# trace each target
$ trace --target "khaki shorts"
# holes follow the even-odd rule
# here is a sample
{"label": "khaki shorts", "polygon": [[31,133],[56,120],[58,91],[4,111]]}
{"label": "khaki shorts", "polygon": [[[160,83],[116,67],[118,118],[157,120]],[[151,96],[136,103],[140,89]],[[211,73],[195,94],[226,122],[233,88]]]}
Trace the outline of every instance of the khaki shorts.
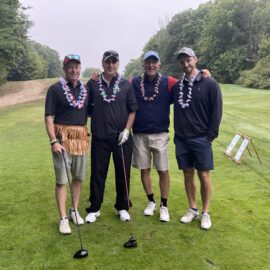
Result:
{"label": "khaki shorts", "polygon": [[[65,152],[66,161],[67,163],[68,171],[71,172],[72,178],[73,179],[81,180],[81,181],[85,179],[86,173],[86,169],[87,155],[70,155],[69,153]],[[67,176],[63,159],[62,154],[53,153],[53,160],[55,173],[56,181],[57,184],[67,184],[68,182]]]}
{"label": "khaki shorts", "polygon": [[135,168],[142,169],[147,169],[151,168],[152,158],[153,160],[153,167],[160,171],[166,171],[169,169],[168,158],[168,151],[169,135],[166,131],[162,133],[152,134],[137,134],[133,135],[133,143],[134,147],[133,152],[133,159],[132,163]]}

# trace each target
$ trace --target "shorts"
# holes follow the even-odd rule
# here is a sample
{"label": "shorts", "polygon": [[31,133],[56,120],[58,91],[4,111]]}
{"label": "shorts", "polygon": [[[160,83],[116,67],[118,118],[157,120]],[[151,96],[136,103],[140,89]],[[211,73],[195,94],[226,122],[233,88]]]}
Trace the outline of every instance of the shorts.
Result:
{"label": "shorts", "polygon": [[133,157],[132,164],[135,168],[140,169],[148,169],[152,167],[151,164],[153,158],[153,167],[159,171],[167,171],[169,167],[168,160],[168,151],[169,135],[166,131],[162,133],[152,134],[133,134]]}
{"label": "shorts", "polygon": [[214,169],[213,154],[212,147],[212,143],[208,140],[207,136],[204,136],[191,139],[181,139],[175,135],[174,141],[176,147],[175,149],[176,157],[179,169],[183,170],[192,167],[200,171],[209,171]]}
{"label": "shorts", "polygon": [[[72,178],[73,179],[81,180],[82,181],[85,179],[86,175],[86,169],[87,155],[70,155],[69,153],[65,152],[66,161],[67,163],[68,171],[71,172]],[[55,173],[56,181],[57,184],[63,185],[68,183],[68,180],[62,155],[63,154],[53,153],[53,160]]]}

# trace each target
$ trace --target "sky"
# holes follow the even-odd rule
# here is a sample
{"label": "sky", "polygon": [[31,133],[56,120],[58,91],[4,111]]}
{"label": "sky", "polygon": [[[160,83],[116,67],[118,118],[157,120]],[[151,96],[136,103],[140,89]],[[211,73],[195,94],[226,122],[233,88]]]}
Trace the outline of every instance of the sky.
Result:
{"label": "sky", "polygon": [[104,51],[112,49],[117,51],[120,56],[120,66],[119,71],[123,72],[125,65],[132,59],[136,59],[142,54],[142,50],[144,46],[155,33],[163,26],[165,26],[174,15],[189,8],[196,9],[199,5],[209,0],[94,0],[21,0],[20,1],[22,5],[31,7],[26,13],[34,24],[29,33],[30,38],[59,52],[62,60],[66,54],[75,53],[81,55],[82,69],[89,67],[101,68],[101,59]]}

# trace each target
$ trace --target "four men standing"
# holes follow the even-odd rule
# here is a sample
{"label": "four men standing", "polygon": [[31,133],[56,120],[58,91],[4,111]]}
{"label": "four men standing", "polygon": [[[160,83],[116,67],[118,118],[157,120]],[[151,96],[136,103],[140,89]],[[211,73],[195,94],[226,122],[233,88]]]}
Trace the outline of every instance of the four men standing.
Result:
{"label": "four men standing", "polygon": [[[196,168],[201,183],[202,209],[201,227],[208,230],[211,226],[211,221],[208,213],[211,194],[211,185],[210,172],[213,168],[213,158],[211,142],[217,137],[222,113],[222,98],[218,84],[213,78],[203,78],[200,71],[196,67],[197,59],[192,49],[183,47],[176,56],[184,75],[177,83],[174,77],[161,75],[159,71],[160,67],[160,57],[155,51],[149,51],[144,56],[144,75],[132,79],[132,84],[118,74],[119,56],[116,51],[107,51],[103,54],[102,65],[104,70],[97,80],[89,80],[86,91],[82,83],[78,80],[80,71],[80,60],[78,56],[72,55],[65,56],[64,69],[66,77],[49,89],[46,98],[45,121],[52,148],[56,177],[56,197],[61,218],[59,229],[60,233],[71,233],[65,211],[66,192],[65,188],[66,178],[63,174],[64,168],[60,153],[65,150],[69,158],[69,164],[73,178],[72,186],[74,201],[70,214],[75,223],[74,211],[77,211],[81,187],[81,182],[85,174],[85,163],[88,144],[86,124],[87,112],[91,118],[91,130],[92,136],[91,153],[90,206],[86,209],[88,214],[84,220],[89,223],[95,222],[100,213],[111,153],[113,157],[115,172],[116,198],[115,206],[116,212],[122,221],[131,220],[128,211],[131,204],[128,200],[131,161],[133,151],[133,166],[141,170],[141,180],[148,199],[148,204],[144,211],[144,215],[151,217],[156,209],[156,204],[152,188],[151,171],[152,162],[159,175],[159,180],[161,196],[160,211],[160,221],[166,222],[170,220],[167,204],[170,181],[168,169],[168,155],[170,102],[174,104],[174,120],[176,155],[179,169],[183,170],[189,206],[188,212],[179,220],[183,223],[188,223],[199,216],[195,196],[195,183],[194,176]],[[63,146],[57,142],[57,132],[62,134]],[[79,225],[85,223],[77,212]],[[72,143],[74,131],[78,134]],[[133,125],[133,142],[130,132]]]}

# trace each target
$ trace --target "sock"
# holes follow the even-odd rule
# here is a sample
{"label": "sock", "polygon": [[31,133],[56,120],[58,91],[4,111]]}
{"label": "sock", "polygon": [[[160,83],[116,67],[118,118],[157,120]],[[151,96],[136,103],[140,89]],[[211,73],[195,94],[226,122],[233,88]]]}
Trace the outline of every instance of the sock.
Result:
{"label": "sock", "polygon": [[153,193],[150,194],[148,194],[147,197],[150,202],[154,202],[155,204],[154,195]]}
{"label": "sock", "polygon": [[165,207],[167,207],[167,198],[161,198],[161,205]]}
{"label": "sock", "polygon": [[198,208],[191,208],[192,210],[197,211],[198,211]]}

